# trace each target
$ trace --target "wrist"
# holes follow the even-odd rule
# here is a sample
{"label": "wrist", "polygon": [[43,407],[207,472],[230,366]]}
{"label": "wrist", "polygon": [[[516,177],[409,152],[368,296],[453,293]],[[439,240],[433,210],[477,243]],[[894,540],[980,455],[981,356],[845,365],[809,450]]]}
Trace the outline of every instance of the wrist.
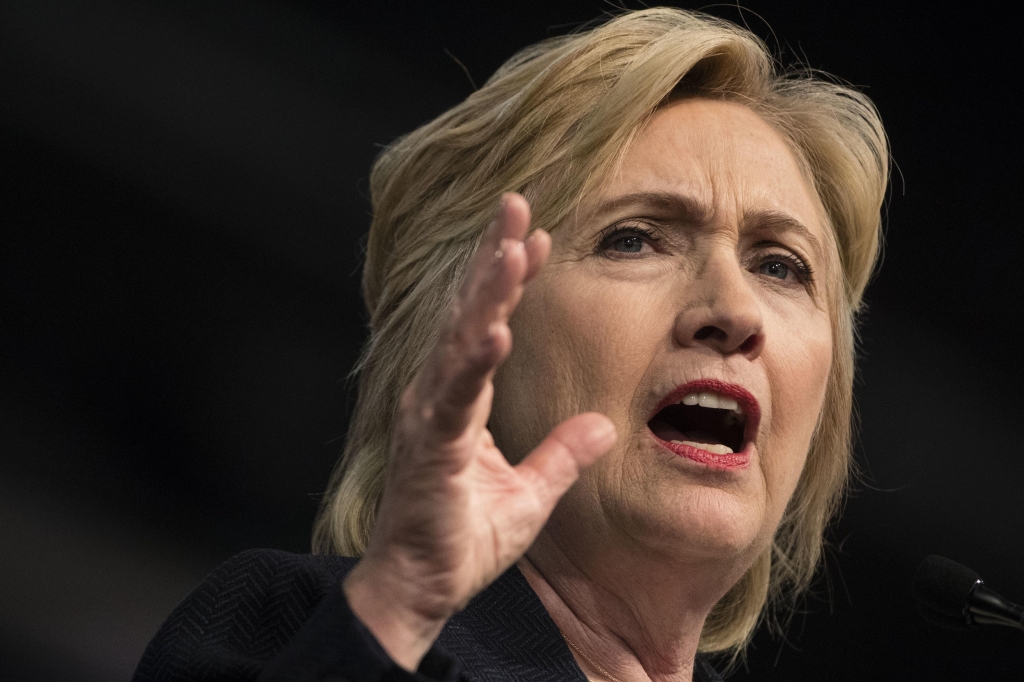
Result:
{"label": "wrist", "polygon": [[420,662],[440,633],[450,614],[421,608],[420,602],[426,597],[416,583],[404,577],[395,569],[365,557],[350,572],[343,581],[342,588],[352,611],[370,631],[396,664],[410,671],[416,670]]}

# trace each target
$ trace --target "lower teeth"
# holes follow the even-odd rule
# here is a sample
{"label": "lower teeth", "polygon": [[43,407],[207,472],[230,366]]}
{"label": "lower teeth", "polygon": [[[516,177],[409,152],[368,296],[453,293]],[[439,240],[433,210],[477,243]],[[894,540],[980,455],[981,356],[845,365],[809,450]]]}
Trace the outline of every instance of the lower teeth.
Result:
{"label": "lower teeth", "polygon": [[723,444],[712,444],[689,441],[672,440],[671,443],[676,444],[685,444],[715,454],[731,454],[735,452],[729,447]]}

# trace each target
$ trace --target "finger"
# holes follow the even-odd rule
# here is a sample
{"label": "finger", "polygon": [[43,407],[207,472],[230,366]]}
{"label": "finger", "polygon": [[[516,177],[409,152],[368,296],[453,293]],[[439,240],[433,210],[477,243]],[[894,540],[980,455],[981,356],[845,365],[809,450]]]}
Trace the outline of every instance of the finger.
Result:
{"label": "finger", "polygon": [[550,254],[551,248],[551,237],[546,231],[538,229],[532,232],[527,238],[524,243],[527,259],[527,270],[524,278],[524,282],[529,282],[546,262]]}
{"label": "finger", "polygon": [[475,291],[468,303],[480,305],[478,312],[487,324],[495,320],[506,320],[512,309],[518,301],[517,289],[524,283],[529,267],[530,254],[524,241],[528,232],[531,218],[529,205],[521,195],[507,192],[503,197],[498,223],[501,237],[492,262],[493,267],[489,275],[480,281],[479,290]]}
{"label": "finger", "polygon": [[[461,357],[471,354],[476,357],[490,357],[495,364],[490,367],[468,367],[467,380],[458,382],[457,389],[468,388],[473,380],[478,383],[506,357],[510,342],[499,352],[487,354],[476,344],[485,344],[493,326],[498,323],[507,324],[509,317],[521,298],[524,284],[545,262],[550,252],[551,237],[542,230],[535,231],[523,242],[507,237],[502,239],[488,278],[482,282],[473,300],[467,301],[460,315],[453,336],[462,341],[453,350]],[[520,195],[506,195],[506,206],[511,217],[505,216],[517,226],[506,234],[518,235],[529,226],[529,207]]]}
{"label": "finger", "polygon": [[474,405],[496,368],[507,356],[512,347],[511,332],[507,323],[509,314],[521,297],[523,277],[527,268],[525,248],[522,242],[503,240],[504,262],[495,264],[495,270],[491,277],[481,288],[475,301],[456,319],[457,326],[446,343],[440,361],[442,368],[434,374],[433,382],[420,386],[427,400],[434,393],[430,440],[437,443],[457,438],[470,423],[475,412]]}
{"label": "finger", "polygon": [[432,374],[424,387],[428,392],[436,392],[440,386],[463,369],[467,362],[490,358],[495,364],[479,368],[485,372],[494,369],[497,363],[504,359],[504,355],[490,353],[487,348],[494,324],[506,324],[510,313],[521,297],[522,281],[526,268],[525,250],[522,242],[503,243],[504,255],[494,264],[488,280],[482,284],[472,300],[459,302],[453,311],[441,343],[430,362],[434,367],[428,371]]}
{"label": "finger", "polygon": [[521,241],[525,238],[528,232],[531,219],[531,213],[529,204],[523,196],[517,193],[506,193],[501,204],[501,235],[503,239],[515,239]]}
{"label": "finger", "polygon": [[501,256],[495,264],[494,269],[490,277],[483,281],[474,299],[470,303],[472,312],[477,319],[488,324],[494,321],[506,321],[519,298],[528,268],[528,257],[524,241],[503,239],[500,246]]}
{"label": "finger", "polygon": [[464,282],[460,288],[459,297],[463,299],[470,298],[482,279],[486,277],[494,260],[494,256],[500,249],[500,244],[504,228],[503,221],[505,199],[503,196],[493,218],[485,230],[476,251],[470,260]]}
{"label": "finger", "polygon": [[524,242],[503,240],[502,245],[504,253],[500,263],[496,263],[491,278],[481,286],[475,299],[461,315],[446,347],[443,360],[447,370],[438,376],[433,386],[427,388],[441,394],[435,410],[434,420],[441,438],[453,437],[471,421],[471,406],[498,366],[510,353],[512,342],[508,321],[511,312],[521,299],[524,279],[527,269],[527,258]]}
{"label": "finger", "polygon": [[[437,431],[433,436],[442,441],[457,436],[458,429],[469,423],[472,413],[470,408],[498,364],[506,357],[511,346],[511,336],[506,323],[511,312],[521,297],[524,278],[528,267],[528,255],[522,238],[529,229],[529,206],[520,195],[507,194],[494,224],[490,227],[472,261],[471,274],[476,283],[462,290],[452,312],[441,346],[433,353],[417,379],[417,392],[421,399],[433,403],[429,413]],[[487,252],[495,246],[493,254]]]}
{"label": "finger", "polygon": [[[511,332],[507,324],[496,322],[491,326],[487,338],[473,354],[463,360],[459,369],[442,387],[434,403],[426,440],[432,443],[445,442],[458,438],[470,424],[478,410],[489,410],[490,381],[494,368],[506,357],[511,348]],[[477,404],[483,396],[486,404]],[[486,414],[481,423],[486,423]]]}
{"label": "finger", "polygon": [[[425,396],[434,393],[439,385],[457,371],[463,359],[480,351],[480,346],[487,343],[487,331],[491,322],[498,317],[494,310],[513,290],[526,268],[518,262],[525,259],[525,247],[521,241],[503,239],[502,235],[507,229],[506,205],[511,195],[504,195],[495,218],[485,231],[479,247],[470,262],[467,275],[453,304],[441,336],[441,341],[428,358],[418,375],[416,382]],[[523,217],[521,208],[513,198],[513,218],[521,221]],[[509,233],[515,234],[522,230],[520,225]]]}
{"label": "finger", "polygon": [[524,241],[507,238],[499,241],[499,247],[488,265],[488,270],[467,298],[460,297],[453,312],[447,339],[450,346],[449,356],[462,357],[475,353],[478,344],[484,341],[493,322],[506,322],[522,295],[522,287],[528,267],[528,258]]}
{"label": "finger", "polygon": [[552,509],[560,498],[578,478],[581,472],[612,447],[616,439],[616,430],[610,419],[598,413],[585,413],[566,420],[557,426],[516,468],[521,475],[531,480],[539,500],[547,509]]}
{"label": "finger", "polygon": [[480,244],[470,264],[465,282],[460,293],[462,299],[470,299],[482,280],[485,280],[495,257],[499,258],[503,255],[502,242],[507,239],[518,241],[522,241],[529,229],[530,217],[529,205],[521,195],[514,193],[507,193],[502,196],[494,218],[482,236]]}

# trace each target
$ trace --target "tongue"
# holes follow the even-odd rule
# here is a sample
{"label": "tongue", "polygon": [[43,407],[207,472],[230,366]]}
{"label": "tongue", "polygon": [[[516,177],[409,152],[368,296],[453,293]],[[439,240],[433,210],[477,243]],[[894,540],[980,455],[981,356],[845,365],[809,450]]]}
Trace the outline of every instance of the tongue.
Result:
{"label": "tongue", "polygon": [[650,422],[649,426],[654,434],[660,438],[667,441],[689,441],[710,444],[716,444],[721,442],[716,437],[706,432],[700,431],[689,431],[683,432],[670,424],[659,419],[655,419]]}

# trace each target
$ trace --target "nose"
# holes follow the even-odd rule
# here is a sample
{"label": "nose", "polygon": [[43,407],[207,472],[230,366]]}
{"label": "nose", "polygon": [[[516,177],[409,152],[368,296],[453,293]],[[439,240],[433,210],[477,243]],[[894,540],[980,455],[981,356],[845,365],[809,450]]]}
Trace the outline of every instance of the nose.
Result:
{"label": "nose", "polygon": [[764,348],[765,336],[760,302],[743,269],[732,254],[719,254],[707,259],[695,277],[687,283],[683,305],[675,320],[674,332],[677,342],[683,347],[707,347],[724,356],[740,354],[753,361]]}

